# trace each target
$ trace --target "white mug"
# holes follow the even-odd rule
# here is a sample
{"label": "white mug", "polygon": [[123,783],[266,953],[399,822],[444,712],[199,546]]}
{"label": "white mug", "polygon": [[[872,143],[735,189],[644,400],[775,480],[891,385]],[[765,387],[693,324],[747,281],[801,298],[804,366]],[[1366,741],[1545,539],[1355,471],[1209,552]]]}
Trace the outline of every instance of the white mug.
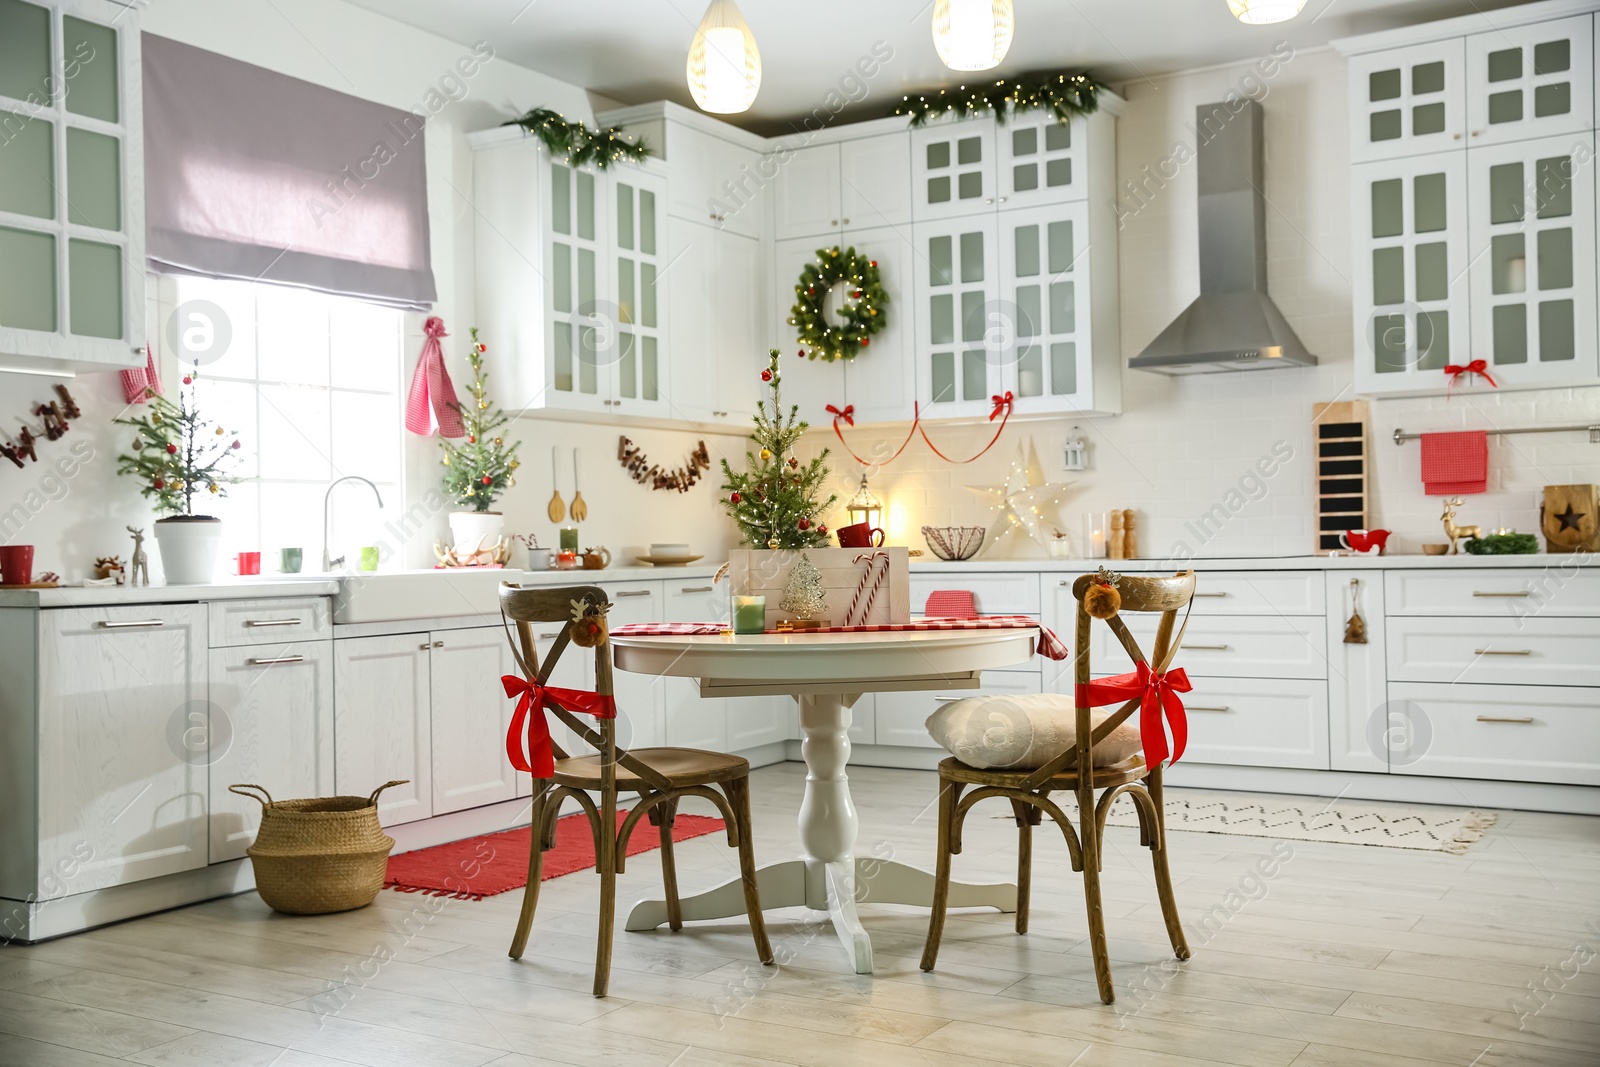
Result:
{"label": "white mug", "polygon": [[527,550],[527,564],[526,569],[530,571],[542,571],[551,569],[551,549],[534,547]]}

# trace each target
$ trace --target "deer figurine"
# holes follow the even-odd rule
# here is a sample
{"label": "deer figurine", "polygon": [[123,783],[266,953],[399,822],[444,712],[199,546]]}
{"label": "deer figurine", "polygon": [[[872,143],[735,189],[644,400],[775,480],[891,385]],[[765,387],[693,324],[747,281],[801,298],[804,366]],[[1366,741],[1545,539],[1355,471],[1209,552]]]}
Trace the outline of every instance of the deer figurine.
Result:
{"label": "deer figurine", "polygon": [[1463,537],[1474,539],[1482,537],[1482,530],[1478,525],[1459,526],[1454,523],[1456,509],[1464,504],[1463,497],[1447,497],[1443,503],[1443,511],[1441,516],[1444,532],[1450,543],[1450,555],[1458,554],[1458,542]]}
{"label": "deer figurine", "polygon": [[144,529],[127,526],[128,532],[133,535],[134,549],[127,568],[128,574],[128,584],[132,586],[149,586],[147,555],[143,549]]}

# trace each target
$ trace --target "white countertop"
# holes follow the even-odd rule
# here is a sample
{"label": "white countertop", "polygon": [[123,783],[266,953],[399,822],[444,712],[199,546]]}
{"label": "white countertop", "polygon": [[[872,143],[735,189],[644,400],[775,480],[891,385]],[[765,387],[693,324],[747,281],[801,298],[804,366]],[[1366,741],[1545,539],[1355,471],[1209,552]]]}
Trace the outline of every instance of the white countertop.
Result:
{"label": "white countertop", "polygon": [[1483,555],[1432,556],[1416,555],[1377,555],[1197,558],[1185,561],[1158,559],[1119,560],[1105,559],[977,559],[960,562],[946,562],[924,557],[910,561],[913,574],[943,570],[1000,573],[1008,572],[1089,573],[1103,565],[1114,571],[1164,571],[1191,568],[1202,571],[1417,569],[1590,567],[1600,566],[1600,554],[1578,552],[1567,554]]}
{"label": "white countertop", "polygon": [[64,586],[48,589],[0,589],[0,607],[36,608],[80,607],[156,603],[179,603],[239,599],[336,595],[340,589],[336,579],[319,575],[298,579],[273,575],[257,578],[236,578],[226,581],[200,585],[110,586]]}

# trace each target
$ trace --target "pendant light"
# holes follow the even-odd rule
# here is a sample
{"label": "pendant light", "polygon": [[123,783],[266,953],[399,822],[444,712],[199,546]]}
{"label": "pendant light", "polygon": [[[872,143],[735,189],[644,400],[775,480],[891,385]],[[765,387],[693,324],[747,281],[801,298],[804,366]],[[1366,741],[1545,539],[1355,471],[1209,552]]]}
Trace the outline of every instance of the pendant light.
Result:
{"label": "pendant light", "polygon": [[1278,23],[1292,19],[1298,15],[1305,5],[1306,0],[1227,0],[1229,9],[1238,20],[1246,24],[1259,25]]}
{"label": "pendant light", "polygon": [[687,60],[687,81],[693,99],[702,110],[711,113],[728,114],[746,111],[753,103],[759,91],[762,73],[760,54],[753,36],[734,0],[712,0],[699,24],[689,49]]}
{"label": "pendant light", "polygon": [[960,71],[979,71],[994,68],[1003,60],[1012,42],[1014,23],[1012,0],[935,0],[932,21],[932,30],[936,50],[942,62],[950,69]]}

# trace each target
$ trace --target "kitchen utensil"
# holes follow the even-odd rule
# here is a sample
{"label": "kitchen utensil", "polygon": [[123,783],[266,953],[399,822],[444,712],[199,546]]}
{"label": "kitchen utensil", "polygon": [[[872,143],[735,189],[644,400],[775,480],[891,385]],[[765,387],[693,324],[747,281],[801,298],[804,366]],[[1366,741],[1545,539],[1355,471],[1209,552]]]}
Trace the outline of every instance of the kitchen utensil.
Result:
{"label": "kitchen utensil", "polygon": [[986,530],[982,526],[966,527],[945,527],[923,526],[921,531],[929,548],[940,559],[946,561],[959,561],[969,559],[981,548]]}
{"label": "kitchen utensil", "polygon": [[303,563],[303,549],[296,547],[287,547],[280,550],[280,572],[285,574],[300,573]]}
{"label": "kitchen utensil", "polygon": [[542,548],[528,548],[527,553],[527,569],[531,571],[539,571],[550,570],[552,563],[552,553],[550,549]]}
{"label": "kitchen utensil", "polygon": [[259,551],[239,552],[235,557],[235,573],[242,576],[260,575],[261,555]]}
{"label": "kitchen utensil", "polygon": [[553,494],[547,508],[547,513],[551,522],[561,522],[566,515],[566,507],[556,484],[557,476],[557,446],[552,446],[552,480]]}
{"label": "kitchen utensil", "polygon": [[640,555],[635,557],[638,561],[655,566],[683,566],[702,559],[703,555],[669,556],[651,555]]}
{"label": "kitchen utensil", "polygon": [[857,548],[878,547],[884,544],[885,536],[882,530],[871,526],[865,521],[837,529],[836,534],[841,548]]}
{"label": "kitchen utensil", "polygon": [[579,486],[579,450],[574,447],[573,452],[574,486],[574,496],[569,509],[571,520],[576,523],[584,521],[588,516],[587,505],[582,496]]}

